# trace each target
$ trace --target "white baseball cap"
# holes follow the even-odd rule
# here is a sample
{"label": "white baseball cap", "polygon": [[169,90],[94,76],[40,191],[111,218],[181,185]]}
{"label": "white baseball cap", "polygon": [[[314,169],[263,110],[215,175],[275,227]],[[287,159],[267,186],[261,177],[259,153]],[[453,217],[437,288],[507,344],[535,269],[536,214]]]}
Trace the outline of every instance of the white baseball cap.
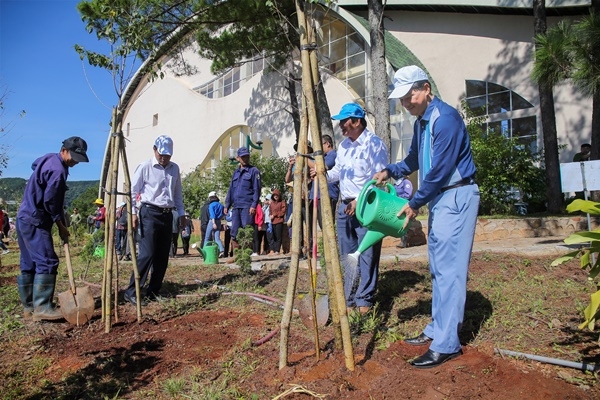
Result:
{"label": "white baseball cap", "polygon": [[215,197],[217,196],[216,191],[211,191],[208,196],[209,198],[211,197]]}
{"label": "white baseball cap", "polygon": [[415,82],[424,81],[429,79],[427,75],[422,69],[414,65],[399,68],[396,72],[393,79],[394,89],[388,98],[399,98],[403,97],[408,94],[412,87]]}
{"label": "white baseball cap", "polygon": [[158,154],[165,156],[165,155],[172,156],[173,152],[173,142],[170,136],[162,135],[155,140],[155,142],[154,146],[156,147]]}

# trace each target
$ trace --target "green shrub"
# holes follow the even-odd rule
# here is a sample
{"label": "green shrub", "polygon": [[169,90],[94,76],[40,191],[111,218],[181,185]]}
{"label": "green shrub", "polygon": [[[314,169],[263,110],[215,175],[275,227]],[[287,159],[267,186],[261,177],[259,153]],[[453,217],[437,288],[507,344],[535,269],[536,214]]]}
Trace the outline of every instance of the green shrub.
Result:
{"label": "green shrub", "polygon": [[[185,176],[182,180],[184,202],[186,206],[186,211],[194,218],[199,218],[201,207],[207,201],[209,192],[216,191],[220,197],[221,202],[224,202],[231,180],[233,174],[239,164],[231,162],[227,159],[221,161],[213,171],[205,171],[196,170]],[[261,181],[263,189],[263,194],[277,188],[281,191],[283,197],[288,187],[283,184],[287,168],[287,159],[275,157],[263,157],[259,152],[253,151],[251,154],[250,163],[258,168],[261,173]]]}
{"label": "green shrub", "polygon": [[[481,192],[480,214],[488,215],[499,214],[515,214],[514,203],[523,202],[527,203],[529,212],[544,211],[546,198],[545,175],[541,154],[533,152],[527,143],[523,143],[519,138],[508,138],[500,132],[488,131],[484,130],[485,117],[475,116],[463,103],[463,109],[466,115],[467,127],[470,137],[474,161],[477,168],[476,179]],[[515,196],[515,189],[519,192]]]}
{"label": "green shrub", "polygon": [[240,268],[240,272],[247,274],[251,273],[251,259],[253,240],[253,226],[247,226],[247,227],[239,229],[237,233],[236,240],[240,247],[234,250],[234,261]]}

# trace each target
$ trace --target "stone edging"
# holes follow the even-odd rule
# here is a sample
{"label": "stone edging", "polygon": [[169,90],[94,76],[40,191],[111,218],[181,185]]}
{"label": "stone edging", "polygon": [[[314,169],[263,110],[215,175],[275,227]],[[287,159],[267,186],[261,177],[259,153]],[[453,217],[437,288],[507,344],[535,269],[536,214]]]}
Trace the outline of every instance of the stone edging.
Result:
{"label": "stone edging", "polygon": [[[565,237],[575,232],[582,231],[586,231],[588,228],[586,216],[567,216],[565,217],[528,217],[509,219],[493,219],[479,218],[477,224],[475,236],[475,241],[482,241],[525,238],[554,236]],[[408,235],[409,242],[412,246],[426,243],[427,231],[426,221],[414,221]],[[600,227],[600,217],[591,217],[592,230]],[[384,239],[384,246],[391,244]],[[387,238],[393,240],[395,244],[399,239]]]}

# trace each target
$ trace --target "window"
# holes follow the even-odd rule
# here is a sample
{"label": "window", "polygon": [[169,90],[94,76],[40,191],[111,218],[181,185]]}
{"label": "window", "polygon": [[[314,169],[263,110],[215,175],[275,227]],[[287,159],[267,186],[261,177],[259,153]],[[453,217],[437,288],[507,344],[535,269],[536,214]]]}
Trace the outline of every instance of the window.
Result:
{"label": "window", "polygon": [[318,35],[317,39],[319,60],[320,66],[326,69],[344,84],[354,95],[356,99],[366,100],[369,95],[366,90],[370,76],[365,73],[368,69],[368,59],[366,49],[367,45],[364,39],[350,26],[330,13],[325,13],[317,10],[314,15],[318,25]]}
{"label": "window", "polygon": [[195,91],[208,98],[218,98],[227,96],[238,90],[244,82],[248,80],[263,70],[265,66],[265,60],[261,55],[260,58],[247,62],[240,66],[232,68],[220,76],[207,83],[193,89]]}
{"label": "window", "polygon": [[[474,80],[466,80],[466,104],[475,115],[480,116],[484,115],[488,117],[488,122],[484,123],[484,129],[490,132],[498,132],[509,138],[517,138],[521,145],[530,147],[532,151],[537,151],[537,130],[536,113],[534,105],[515,92],[503,86],[490,82]],[[519,117],[513,116],[513,111],[526,110],[520,113]]]}

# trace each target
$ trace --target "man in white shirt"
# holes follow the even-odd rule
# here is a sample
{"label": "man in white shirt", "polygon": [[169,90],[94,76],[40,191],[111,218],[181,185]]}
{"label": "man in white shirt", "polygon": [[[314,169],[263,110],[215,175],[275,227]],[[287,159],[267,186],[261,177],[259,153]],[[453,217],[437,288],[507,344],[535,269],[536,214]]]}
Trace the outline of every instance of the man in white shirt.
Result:
{"label": "man in white shirt", "polygon": [[[337,229],[340,254],[350,254],[356,252],[359,244],[367,232],[367,228],[362,227],[355,216],[356,206],[356,199],[366,183],[370,181],[374,174],[386,166],[388,162],[388,150],[383,141],[367,128],[364,111],[361,106],[355,103],[348,103],[342,107],[340,113],[331,118],[339,121],[339,126],[345,139],[339,145],[334,167],[327,172],[327,179],[329,183],[339,181],[340,201],[337,211]],[[355,277],[351,276],[350,271],[344,271],[344,287],[347,307],[350,312],[357,307],[359,312],[367,313],[373,305],[378,277],[379,260],[381,252],[381,241],[361,254],[359,258],[358,273]]]}
{"label": "man in white shirt", "polygon": [[[139,209],[133,208],[132,223],[135,230],[139,228],[138,233],[139,253],[137,257],[137,265],[140,276],[140,289],[144,285],[151,269],[152,273],[146,292],[146,296],[152,299],[158,296],[166,272],[172,240],[173,215],[172,210],[177,210],[182,225],[185,218],[180,171],[178,165],[170,161],[173,153],[173,141],[169,136],[163,135],[156,139],[153,147],[154,155],[151,159],[141,163],[135,171],[132,180],[132,199],[139,199]],[[133,273],[129,285],[124,294],[124,299],[134,305],[138,305],[135,295],[135,281]]]}

